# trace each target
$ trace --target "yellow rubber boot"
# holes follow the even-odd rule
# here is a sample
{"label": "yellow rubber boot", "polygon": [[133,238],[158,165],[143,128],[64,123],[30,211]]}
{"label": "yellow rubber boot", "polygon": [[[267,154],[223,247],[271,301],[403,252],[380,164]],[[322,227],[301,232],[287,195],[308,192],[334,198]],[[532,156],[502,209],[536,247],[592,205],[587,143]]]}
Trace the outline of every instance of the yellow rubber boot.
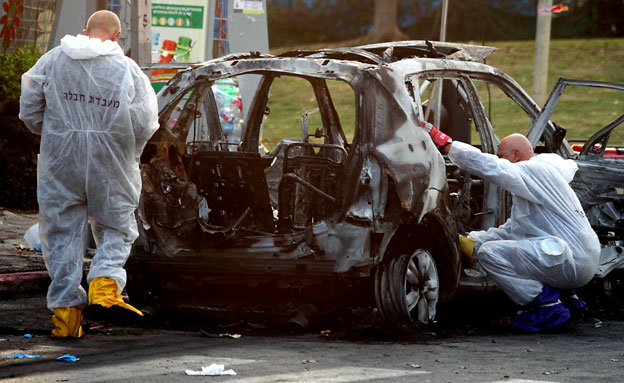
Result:
{"label": "yellow rubber boot", "polygon": [[115,305],[129,310],[143,317],[143,313],[134,307],[124,302],[122,296],[117,293],[118,289],[115,281],[111,279],[103,277],[99,277],[92,280],[89,285],[88,301],[89,305],[99,305],[108,308]]}
{"label": "yellow rubber boot", "polygon": [[50,335],[54,338],[81,338],[84,334],[81,326],[82,318],[82,309],[79,307],[66,307],[62,308],[56,308],[52,309],[54,314],[51,319],[51,323],[54,327]]}
{"label": "yellow rubber boot", "polygon": [[473,255],[475,246],[475,240],[471,238],[461,235],[459,235],[459,238],[460,250],[462,254],[465,258],[471,259]]}

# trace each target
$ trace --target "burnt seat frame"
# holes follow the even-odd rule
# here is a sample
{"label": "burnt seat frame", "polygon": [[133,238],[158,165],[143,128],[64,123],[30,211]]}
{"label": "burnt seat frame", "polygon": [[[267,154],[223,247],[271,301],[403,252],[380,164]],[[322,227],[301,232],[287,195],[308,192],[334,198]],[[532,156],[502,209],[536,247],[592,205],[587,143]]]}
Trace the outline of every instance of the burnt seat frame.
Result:
{"label": "burnt seat frame", "polygon": [[[344,147],[334,144],[320,144],[300,142],[289,144],[286,148],[284,154],[282,175],[278,190],[279,198],[278,207],[279,217],[278,230],[282,233],[286,233],[296,229],[298,225],[309,226],[330,216],[335,212],[340,199],[342,182],[345,172],[347,153]],[[318,153],[314,150],[318,148]]]}

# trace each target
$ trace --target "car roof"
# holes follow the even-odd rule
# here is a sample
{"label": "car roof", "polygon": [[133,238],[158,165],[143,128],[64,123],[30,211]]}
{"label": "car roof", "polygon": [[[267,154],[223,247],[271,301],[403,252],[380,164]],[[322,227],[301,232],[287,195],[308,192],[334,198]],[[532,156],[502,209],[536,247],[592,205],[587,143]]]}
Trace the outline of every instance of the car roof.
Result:
{"label": "car roof", "polygon": [[[425,40],[388,42],[351,47],[331,48],[287,51],[277,55],[266,54],[258,52],[236,53],[190,65],[192,69],[226,61],[257,59],[279,59],[296,58],[319,59],[341,60],[343,64],[354,63],[380,65],[397,62],[406,59],[423,58],[478,62],[484,59],[498,49],[493,47],[458,43],[429,41]],[[170,63],[168,64],[150,64],[142,69],[181,69],[190,68],[188,63]]]}
{"label": "car roof", "polygon": [[358,61],[363,63],[378,64],[393,63],[404,59],[425,58],[454,59],[453,60],[478,62],[486,58],[497,49],[493,47],[455,43],[439,42],[423,40],[388,42],[354,47],[308,50],[297,50],[285,52],[276,57],[294,57],[327,58]]}
{"label": "car roof", "polygon": [[[172,79],[163,90],[170,88],[166,93],[177,92],[179,86],[188,81],[193,82],[198,78],[211,79],[213,80],[246,74],[260,74],[266,72],[271,72],[279,74],[342,80],[351,84],[359,78],[363,70],[378,70],[387,71],[389,66],[397,73],[415,73],[421,71],[426,67],[430,69],[452,68],[491,73],[497,71],[493,68],[478,62],[496,50],[492,47],[453,43],[422,41],[401,41],[366,45],[355,47],[289,51],[278,55],[265,54],[259,52],[235,53],[200,63],[192,64]],[[154,66],[149,69],[158,69]]]}

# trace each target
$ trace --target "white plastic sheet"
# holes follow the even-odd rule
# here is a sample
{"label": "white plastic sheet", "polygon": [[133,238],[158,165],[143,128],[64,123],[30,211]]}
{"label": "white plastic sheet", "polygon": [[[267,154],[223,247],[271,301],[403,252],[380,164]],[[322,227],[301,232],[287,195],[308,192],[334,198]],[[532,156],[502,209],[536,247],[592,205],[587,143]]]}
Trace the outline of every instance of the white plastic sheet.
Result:
{"label": "white plastic sheet", "polygon": [[202,367],[201,371],[185,370],[185,374],[191,376],[211,376],[232,375],[237,375],[235,371],[231,369],[225,370],[224,365],[216,364],[214,363],[207,367]]}
{"label": "white plastic sheet", "polygon": [[41,242],[39,232],[39,222],[38,224],[33,225],[28,229],[24,235],[24,239],[31,250],[36,250],[41,251]]}

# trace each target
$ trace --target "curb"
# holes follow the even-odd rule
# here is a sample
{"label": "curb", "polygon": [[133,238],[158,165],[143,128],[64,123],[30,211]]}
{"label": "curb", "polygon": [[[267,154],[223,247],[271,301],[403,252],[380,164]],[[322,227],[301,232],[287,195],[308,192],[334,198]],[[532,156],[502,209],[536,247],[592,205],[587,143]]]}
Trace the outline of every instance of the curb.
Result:
{"label": "curb", "polygon": [[14,273],[0,274],[0,294],[12,294],[32,292],[45,292],[50,282],[50,279],[47,271],[34,271],[32,272],[26,272]]}

